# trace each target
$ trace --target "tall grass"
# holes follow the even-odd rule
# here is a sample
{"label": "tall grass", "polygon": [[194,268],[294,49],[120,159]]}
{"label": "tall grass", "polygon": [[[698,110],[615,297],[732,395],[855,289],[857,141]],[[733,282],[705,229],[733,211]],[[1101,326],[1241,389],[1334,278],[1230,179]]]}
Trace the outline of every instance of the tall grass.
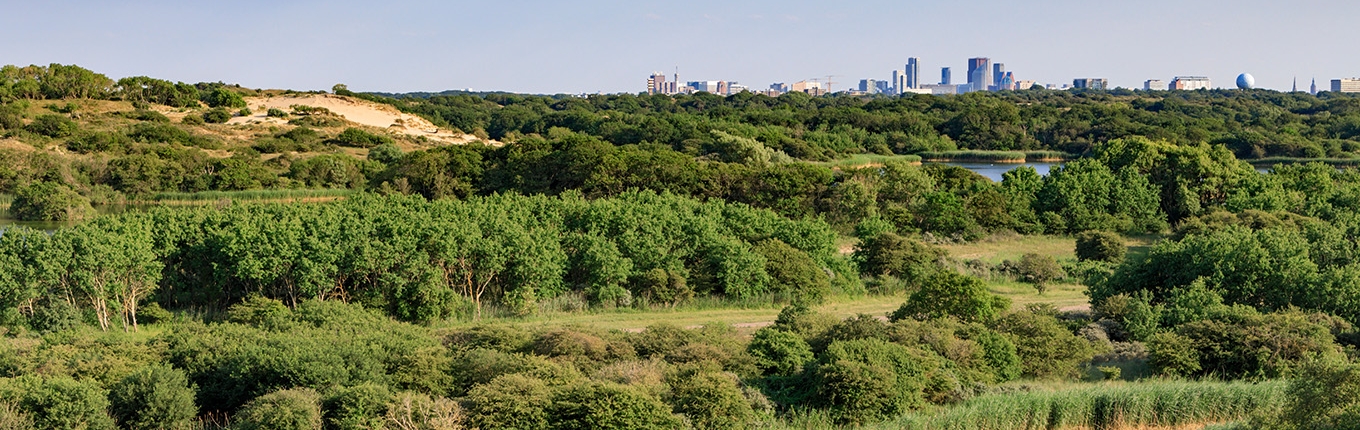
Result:
{"label": "tall grass", "polygon": [[8,209],[11,205],[13,201],[14,195],[0,193],[0,209]]}
{"label": "tall grass", "polygon": [[874,166],[880,166],[890,161],[904,161],[910,163],[918,163],[922,161],[921,157],[917,155],[890,155],[868,154],[856,154],[849,157],[826,162],[813,163],[833,168],[850,168]]}
{"label": "tall grass", "polygon": [[1224,423],[1244,420],[1253,415],[1279,413],[1284,402],[1285,381],[1270,381],[1258,383],[1237,382],[1151,381],[1132,383],[1100,383],[1053,391],[1034,391],[987,395],[934,412],[923,412],[907,415],[893,421],[879,424],[878,428],[955,429],[1090,429],[1094,430]]}
{"label": "tall grass", "polygon": [[926,161],[946,162],[950,161],[959,162],[1012,162],[1017,163],[1025,161],[1027,155],[1023,152],[1017,151],[995,151],[973,150],[963,150],[959,151],[930,151],[922,152],[918,154]]}
{"label": "tall grass", "polygon": [[1065,161],[1077,158],[1077,155],[1059,151],[1024,151],[1026,161],[1039,161],[1044,160]]}
{"label": "tall grass", "polygon": [[1269,157],[1266,158],[1246,160],[1251,164],[1258,167],[1265,166],[1273,166],[1279,164],[1303,164],[1317,162],[1337,167],[1355,167],[1360,166],[1360,158],[1311,158],[1289,157]]}
{"label": "tall grass", "polygon": [[355,194],[357,190],[347,189],[284,189],[282,190],[211,191],[189,193],[177,192],[164,192],[153,195],[150,199],[133,201],[136,203],[173,203],[180,202],[185,203],[218,201],[225,199],[236,201],[280,200],[322,199],[346,197]]}

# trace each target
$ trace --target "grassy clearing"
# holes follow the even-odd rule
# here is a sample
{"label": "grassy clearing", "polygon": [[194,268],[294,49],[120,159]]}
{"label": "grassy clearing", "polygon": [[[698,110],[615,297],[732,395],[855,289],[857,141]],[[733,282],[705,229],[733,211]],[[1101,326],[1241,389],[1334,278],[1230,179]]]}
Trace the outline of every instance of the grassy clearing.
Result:
{"label": "grassy clearing", "polygon": [[994,235],[975,242],[967,243],[946,244],[941,246],[953,257],[962,260],[969,260],[978,259],[994,264],[1007,260],[1017,260],[1026,253],[1037,253],[1050,256],[1056,259],[1075,259],[1075,239],[1070,237],[1045,235],[1039,236],[1024,236],[1013,233],[1004,233]]}
{"label": "grassy clearing", "polygon": [[1057,389],[1025,391],[1033,387],[1013,386],[1018,392],[999,392],[939,410],[919,412],[868,428],[959,429],[1100,429],[1179,428],[1244,421],[1255,414],[1278,414],[1284,401],[1285,381],[1270,381],[1258,383],[1235,382],[1149,381],[1134,383],[1113,382],[1109,383],[1068,385]]}
{"label": "grassy clearing", "polygon": [[890,161],[904,161],[910,163],[920,163],[923,157],[916,155],[890,155],[868,154],[856,154],[849,157],[828,162],[814,162],[813,164],[829,167],[835,169],[846,169],[876,166],[880,166]]}

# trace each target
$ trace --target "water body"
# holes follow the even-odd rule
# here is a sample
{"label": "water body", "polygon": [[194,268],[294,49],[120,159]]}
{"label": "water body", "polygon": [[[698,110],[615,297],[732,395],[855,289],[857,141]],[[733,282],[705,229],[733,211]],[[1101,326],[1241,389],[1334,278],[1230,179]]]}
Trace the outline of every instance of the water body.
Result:
{"label": "water body", "polygon": [[1002,175],[1006,172],[1021,167],[1032,167],[1042,176],[1047,176],[1050,170],[1054,166],[1061,165],[1061,162],[1042,162],[1008,163],[968,162],[944,162],[939,164],[961,167],[980,174],[996,182],[1002,181]]}

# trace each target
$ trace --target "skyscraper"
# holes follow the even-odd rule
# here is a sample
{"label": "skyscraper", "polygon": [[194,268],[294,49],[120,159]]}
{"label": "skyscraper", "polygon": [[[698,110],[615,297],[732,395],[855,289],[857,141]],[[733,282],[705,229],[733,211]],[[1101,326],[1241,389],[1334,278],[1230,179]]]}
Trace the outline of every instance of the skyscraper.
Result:
{"label": "skyscraper", "polygon": [[992,85],[992,80],[990,66],[990,59],[983,57],[968,59],[968,83],[971,91],[979,91],[986,90],[988,85]]}
{"label": "skyscraper", "polygon": [[919,71],[918,58],[914,57],[909,57],[906,65],[905,76],[905,88],[909,88],[914,89],[919,87]]}
{"label": "skyscraper", "polygon": [[666,76],[660,72],[654,72],[649,78],[647,82],[647,91],[649,95],[660,94],[666,94]]}
{"label": "skyscraper", "polygon": [[951,68],[949,67],[943,67],[941,71],[941,78],[940,85],[952,85]]}
{"label": "skyscraper", "polygon": [[989,85],[995,85],[997,88],[997,90],[1001,90],[1003,80],[1005,76],[1005,68],[1004,63],[994,63],[992,66],[992,83]]}
{"label": "skyscraper", "polygon": [[906,78],[902,70],[893,70],[891,79],[893,88],[892,94],[897,95],[903,93],[906,87],[905,84]]}
{"label": "skyscraper", "polygon": [[1316,95],[1318,91],[1317,88],[1316,82],[1316,78],[1314,77],[1312,81],[1312,83],[1310,87],[1310,94],[1312,95]]}

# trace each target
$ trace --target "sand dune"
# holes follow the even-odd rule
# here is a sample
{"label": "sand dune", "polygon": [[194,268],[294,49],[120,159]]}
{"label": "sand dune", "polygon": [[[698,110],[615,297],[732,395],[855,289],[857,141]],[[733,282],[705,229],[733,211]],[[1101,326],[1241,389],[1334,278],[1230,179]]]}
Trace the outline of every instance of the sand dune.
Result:
{"label": "sand dune", "polygon": [[246,102],[253,115],[242,117],[234,117],[227,124],[273,123],[284,124],[287,120],[267,117],[266,113],[268,109],[275,108],[291,112],[290,106],[297,105],[325,108],[351,122],[366,126],[384,128],[394,133],[425,137],[432,140],[456,144],[468,143],[477,140],[474,136],[439,128],[425,119],[398,111],[395,107],[353,98],[327,94],[308,94],[308,95],[261,97],[247,97]]}

